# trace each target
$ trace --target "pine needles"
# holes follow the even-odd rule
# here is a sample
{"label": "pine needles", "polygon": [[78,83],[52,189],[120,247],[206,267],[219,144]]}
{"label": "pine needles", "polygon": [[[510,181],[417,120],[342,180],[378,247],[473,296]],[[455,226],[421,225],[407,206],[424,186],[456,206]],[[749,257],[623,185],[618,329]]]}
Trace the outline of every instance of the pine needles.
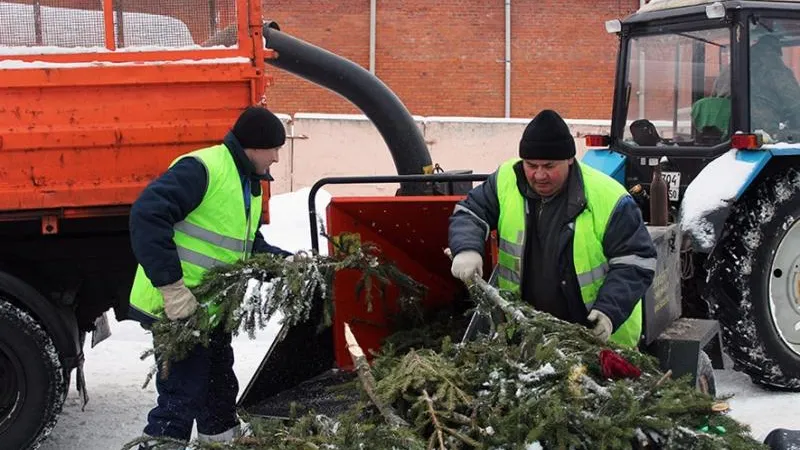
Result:
{"label": "pine needles", "polygon": [[[547,449],[756,449],[765,447],[748,436],[748,428],[725,415],[712,410],[715,400],[697,390],[684,379],[674,380],[660,372],[655,358],[631,350],[614,349],[615,354],[635,363],[641,370],[639,377],[616,379],[604,378],[600,365],[600,352],[608,347],[599,344],[587,330],[536,311],[503,292],[504,308],[513,308],[515,320],[498,325],[497,333],[462,344],[454,344],[445,330],[439,330],[439,338],[434,345],[412,348],[395,342],[374,359],[371,368],[380,402],[389,405],[410,424],[407,428],[390,426],[377,408],[354,405],[350,412],[334,418],[308,414],[293,424],[280,425],[283,434],[252,448],[318,448],[305,446],[309,441],[328,449],[361,449],[421,448],[441,450],[542,448]],[[331,419],[338,425],[335,434],[309,435],[297,424]],[[490,298],[500,293],[488,292]]]}
{"label": "pine needles", "polygon": [[[476,279],[469,292],[481,312],[502,311],[506,321],[496,324],[495,333],[463,343],[452,340],[465,330],[446,328],[455,321],[445,316],[442,322],[401,330],[389,337],[370,366],[360,365],[363,399],[335,418],[311,412],[287,422],[252,419],[255,434],[227,446],[216,444],[213,448],[244,449],[324,449],[331,450],[390,449],[435,450],[502,449],[728,449],[735,450],[767,448],[748,436],[748,427],[711,408],[717,400],[696,390],[686,379],[675,380],[659,371],[657,360],[649,355],[598,342],[587,329],[536,311],[507,292],[499,292]],[[197,294],[221,303],[227,329],[242,325],[250,332],[276,311],[283,310],[290,324],[307,320],[311,301],[317,298],[330,302],[332,281],[338,270],[361,271],[361,289],[367,293],[377,281],[381,291],[392,284],[400,288],[404,306],[413,311],[425,289],[378,256],[376,250],[345,237],[337,238],[338,252],[331,258],[314,257],[296,262],[278,261],[264,256],[212,274]],[[177,357],[179,348],[204,339],[202,326],[210,320],[201,313],[182,325],[169,328],[171,346],[164,347]],[[601,358],[618,358],[639,368],[624,377],[605,377]],[[260,289],[246,290],[251,278]]]}

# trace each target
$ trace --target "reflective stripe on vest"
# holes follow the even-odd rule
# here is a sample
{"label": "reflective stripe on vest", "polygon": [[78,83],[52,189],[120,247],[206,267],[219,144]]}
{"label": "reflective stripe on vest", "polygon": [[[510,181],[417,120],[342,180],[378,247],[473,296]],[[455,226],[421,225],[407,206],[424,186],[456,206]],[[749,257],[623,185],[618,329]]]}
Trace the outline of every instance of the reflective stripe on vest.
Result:
{"label": "reflective stripe on vest", "polygon": [[[187,235],[228,250],[236,252],[244,252],[246,255],[251,253],[254,242],[252,239],[244,240],[224,236],[185,221],[177,223],[174,227],[174,230],[179,231]],[[227,264],[225,261],[221,261],[183,247],[178,247],[177,251],[181,260],[186,261],[207,269]]]}
{"label": "reflective stripe on vest", "polygon": [[[602,245],[607,223],[617,204],[627,193],[619,183],[591,167],[576,162],[581,171],[587,205],[570,226],[574,230],[573,243],[573,260],[582,299],[588,311],[593,306],[611,264],[633,264],[655,269],[655,261],[634,256],[626,256],[607,261]],[[525,223],[527,203],[519,191],[514,165],[520,160],[516,158],[505,162],[498,170],[497,183],[497,192],[500,209],[498,224],[498,287],[520,294],[521,276],[524,272],[523,261],[526,234]],[[641,298],[629,317],[612,335],[610,339],[618,344],[632,347],[637,345],[641,334]]]}
{"label": "reflective stripe on vest", "polygon": [[[205,165],[208,178],[208,185],[202,201],[184,220],[174,225],[174,241],[180,261],[184,283],[190,288],[199,285],[208,269],[230,265],[238,260],[247,258],[251,254],[262,209],[261,197],[252,197],[249,215],[245,214],[244,195],[251,195],[249,191],[244,193],[238,170],[232,155],[225,145],[219,145],[192,152],[174,160],[170,167],[182,158],[193,157]],[[144,273],[143,268],[138,266],[130,299],[131,306],[153,317],[159,317],[159,310],[163,308],[163,298]],[[212,305],[207,305],[212,316],[216,308]]]}
{"label": "reflective stripe on vest", "polygon": [[527,205],[523,197],[519,192],[513,167],[517,159],[505,162],[500,168],[497,177],[497,192],[500,208],[497,231],[498,239],[498,257],[497,276],[498,288],[518,293],[521,282],[520,274],[524,273],[522,268],[526,234],[525,229],[525,220],[527,209]]}

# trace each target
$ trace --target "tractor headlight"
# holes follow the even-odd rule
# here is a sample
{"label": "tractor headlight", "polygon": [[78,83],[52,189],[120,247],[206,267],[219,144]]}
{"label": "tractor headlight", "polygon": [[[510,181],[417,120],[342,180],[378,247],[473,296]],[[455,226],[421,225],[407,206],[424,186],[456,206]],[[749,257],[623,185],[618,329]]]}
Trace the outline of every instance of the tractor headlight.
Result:
{"label": "tractor headlight", "polygon": [[709,19],[717,19],[725,17],[725,9],[724,5],[720,2],[715,2],[705,7],[706,15]]}
{"label": "tractor headlight", "polygon": [[618,19],[612,19],[614,20],[609,20],[605,22],[605,28],[608,33],[617,33],[621,31],[621,21]]}

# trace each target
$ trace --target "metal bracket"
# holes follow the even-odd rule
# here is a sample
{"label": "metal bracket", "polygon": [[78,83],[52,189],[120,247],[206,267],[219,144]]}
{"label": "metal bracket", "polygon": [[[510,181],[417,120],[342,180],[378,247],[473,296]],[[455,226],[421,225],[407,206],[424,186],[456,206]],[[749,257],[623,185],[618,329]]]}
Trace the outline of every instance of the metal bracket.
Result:
{"label": "metal bracket", "polygon": [[54,215],[47,215],[42,217],[41,221],[42,229],[42,234],[46,235],[53,234],[58,234],[58,217]]}
{"label": "metal bracket", "polygon": [[76,368],[76,387],[81,396],[82,401],[81,410],[85,412],[85,407],[89,400],[88,392],[87,392],[85,376],[83,368],[85,359],[83,353],[79,354],[79,362]]}
{"label": "metal bracket", "polygon": [[111,332],[107,317],[106,312],[104,312],[96,318],[94,324],[96,329],[92,331],[92,338],[91,347],[93,348],[101,342],[105,340],[111,336]]}

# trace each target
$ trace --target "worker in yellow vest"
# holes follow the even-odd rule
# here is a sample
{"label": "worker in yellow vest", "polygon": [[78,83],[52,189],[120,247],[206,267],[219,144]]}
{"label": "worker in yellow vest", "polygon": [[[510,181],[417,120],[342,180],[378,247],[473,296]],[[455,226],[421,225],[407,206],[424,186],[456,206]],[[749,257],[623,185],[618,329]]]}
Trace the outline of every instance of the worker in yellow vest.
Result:
{"label": "worker in yellow vest", "polygon": [[[267,244],[260,232],[262,212],[261,180],[272,180],[268,168],[279,160],[278,153],[286,138],[284,126],[272,112],[262,107],[248,107],[239,117],[221,144],[191,152],[175,159],[165,173],[147,186],[133,205],[130,216],[130,233],[132,248],[138,263],[130,296],[129,318],[138,321],[146,328],[158,319],[180,320],[189,317],[200,305],[190,289],[200,283],[204,274],[213,267],[229,265],[254,253],[267,252],[287,257],[292,253]],[[238,384],[233,368],[233,352],[230,334],[220,326],[213,332],[209,347],[198,345],[185,360],[171,362],[169,377],[163,380],[160,370],[156,378],[158,405],[150,411],[144,434],[151,437],[166,437],[188,442],[196,419],[199,441],[226,442],[238,437],[241,431],[235,406]],[[213,303],[202,306],[213,310]],[[150,448],[146,442],[140,449]]]}
{"label": "worker in yellow vest", "polygon": [[519,145],[519,157],[508,160],[483,183],[472,190],[464,200],[458,203],[450,219],[449,246],[454,257],[451,269],[453,275],[467,282],[475,274],[483,275],[485,243],[492,229],[498,231],[499,244],[496,284],[499,288],[512,291],[538,310],[549,313],[560,319],[590,327],[597,338],[634,348],[640,340],[642,328],[642,298],[653,280],[656,263],[656,250],[637,205],[620,183],[597,170],[575,160],[575,144],[567,124],[554,110],[543,110],[527,125]]}

